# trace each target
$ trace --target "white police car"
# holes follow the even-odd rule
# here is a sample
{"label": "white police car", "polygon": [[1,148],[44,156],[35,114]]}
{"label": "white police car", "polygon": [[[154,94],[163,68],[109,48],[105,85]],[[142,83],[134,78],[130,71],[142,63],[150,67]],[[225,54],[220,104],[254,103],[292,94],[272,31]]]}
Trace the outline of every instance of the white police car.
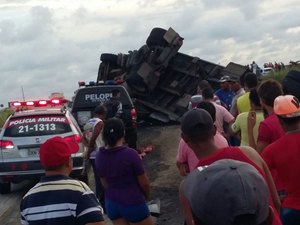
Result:
{"label": "white police car", "polygon": [[56,136],[60,136],[69,141],[76,141],[80,147],[78,153],[72,155],[73,159],[73,171],[71,175],[76,178],[80,178],[83,168],[84,146],[81,140],[82,134],[76,121],[64,104],[66,101],[62,99],[54,99],[50,100],[33,101],[21,102],[9,102],[10,106],[15,108],[16,110],[6,121],[0,133],[0,193],[3,194],[11,192],[11,182],[16,183],[24,180],[33,179],[38,179],[45,173],[39,161],[39,155],[40,145],[50,138]]}
{"label": "white police car", "polygon": [[270,67],[265,67],[267,68],[263,68],[260,70],[260,74],[263,76],[265,76],[273,73],[276,71],[274,69]]}

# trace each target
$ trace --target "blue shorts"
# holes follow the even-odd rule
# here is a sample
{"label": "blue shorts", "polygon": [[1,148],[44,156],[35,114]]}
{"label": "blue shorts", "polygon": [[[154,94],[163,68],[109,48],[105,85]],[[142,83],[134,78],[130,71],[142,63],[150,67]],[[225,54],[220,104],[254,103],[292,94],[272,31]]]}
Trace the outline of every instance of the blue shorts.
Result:
{"label": "blue shorts", "polygon": [[281,216],[282,224],[285,225],[294,225],[299,224],[300,218],[300,210],[293,209],[289,208],[282,208],[281,211]]}
{"label": "blue shorts", "polygon": [[108,199],[105,199],[105,203],[106,213],[111,220],[116,220],[122,218],[123,218],[132,223],[136,223],[141,221],[147,218],[150,214],[149,209],[146,203],[141,204],[137,205],[126,205],[114,202]]}

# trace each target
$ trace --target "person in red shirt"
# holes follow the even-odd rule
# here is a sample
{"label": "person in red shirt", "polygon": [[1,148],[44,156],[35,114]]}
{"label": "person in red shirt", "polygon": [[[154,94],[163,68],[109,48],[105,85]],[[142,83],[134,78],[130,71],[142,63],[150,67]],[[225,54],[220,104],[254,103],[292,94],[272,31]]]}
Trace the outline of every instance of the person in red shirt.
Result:
{"label": "person in red shirt", "polygon": [[182,200],[186,199],[186,203],[191,207],[193,214],[194,224],[223,225],[271,225],[270,210],[269,205],[268,188],[263,178],[255,168],[247,163],[235,160],[224,159],[217,161],[206,167],[199,167],[188,175],[183,182],[182,187]]}
{"label": "person in red shirt", "polygon": [[[237,160],[248,163],[256,168],[261,174],[265,179],[270,191],[270,203],[272,207],[278,210],[273,210],[274,214],[274,219],[272,224],[281,224],[279,218],[278,211],[280,207],[280,201],[272,178],[269,170],[267,166],[259,154],[255,150],[250,147],[246,146],[242,147],[230,147],[219,149],[215,144],[213,138],[216,130],[213,124],[212,118],[205,110],[199,109],[194,109],[184,114],[181,123],[182,138],[194,152],[198,158],[199,162],[198,166],[206,166],[211,164],[216,161],[223,159],[230,159]],[[184,208],[184,213],[186,217],[186,221],[189,223],[191,216],[190,212],[188,208]]]}
{"label": "person in red shirt", "polygon": [[285,135],[273,143],[267,146],[262,153],[262,156],[270,169],[276,172],[277,177],[273,177],[276,185],[278,179],[284,194],[282,201],[282,211],[281,215],[283,224],[285,225],[300,224],[300,161],[299,163],[300,155],[300,106],[299,101],[295,96],[289,95],[279,96],[274,100],[274,112],[278,117],[282,127],[285,131]]}
{"label": "person in red shirt", "polygon": [[256,122],[256,113],[253,111],[250,112],[248,116],[248,129],[249,145],[255,149],[260,153],[263,151],[266,146],[272,143],[284,135],[284,132],[281,126],[277,117],[274,113],[273,107],[275,98],[283,94],[281,85],[278,81],[270,79],[272,80],[267,80],[262,82],[258,88],[258,93],[261,103],[263,109],[267,117],[260,123],[258,133],[257,142],[256,146],[253,135],[253,128]]}

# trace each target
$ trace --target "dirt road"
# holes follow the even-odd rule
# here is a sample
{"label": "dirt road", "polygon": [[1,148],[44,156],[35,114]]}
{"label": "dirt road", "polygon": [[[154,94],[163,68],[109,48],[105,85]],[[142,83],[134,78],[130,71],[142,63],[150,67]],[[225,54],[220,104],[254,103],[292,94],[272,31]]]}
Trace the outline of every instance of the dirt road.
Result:
{"label": "dirt road", "polygon": [[[163,225],[183,225],[183,220],[180,209],[178,199],[178,186],[181,179],[179,175],[175,164],[177,147],[179,141],[180,133],[179,126],[175,125],[171,126],[148,126],[139,128],[138,138],[139,138],[138,145],[142,147],[152,143],[153,148],[152,152],[147,155],[143,160],[145,168],[151,182],[151,199],[160,199],[161,205],[161,214],[157,219],[156,224]],[[19,203],[22,197],[33,184],[29,182],[24,182],[24,183],[13,185],[12,193],[7,195],[0,195],[0,225],[20,225],[19,207]],[[91,188],[94,189],[93,182],[91,182]],[[107,219],[107,224],[112,224],[108,221]]]}
{"label": "dirt road", "polygon": [[161,215],[158,217],[157,224],[162,225],[182,225],[183,221],[178,200],[178,188],[181,178],[179,174],[175,163],[176,161],[176,156],[180,135],[180,131],[179,126],[169,126],[165,127],[147,127],[139,132],[141,146],[144,143],[150,143],[154,146],[152,152],[145,157],[144,161],[144,165],[151,182],[151,199],[159,198],[161,202]]}

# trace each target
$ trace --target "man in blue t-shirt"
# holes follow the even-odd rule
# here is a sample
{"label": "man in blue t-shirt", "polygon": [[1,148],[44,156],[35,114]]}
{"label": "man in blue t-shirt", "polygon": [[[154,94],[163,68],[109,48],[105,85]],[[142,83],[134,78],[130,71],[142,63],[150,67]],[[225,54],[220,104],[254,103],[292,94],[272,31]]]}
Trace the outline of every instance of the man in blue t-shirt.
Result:
{"label": "man in blue t-shirt", "polygon": [[224,76],[219,80],[221,88],[216,91],[215,94],[220,99],[221,103],[221,105],[225,107],[228,110],[230,110],[232,102],[232,100],[235,94],[231,89],[231,83],[234,82],[229,76]]}

